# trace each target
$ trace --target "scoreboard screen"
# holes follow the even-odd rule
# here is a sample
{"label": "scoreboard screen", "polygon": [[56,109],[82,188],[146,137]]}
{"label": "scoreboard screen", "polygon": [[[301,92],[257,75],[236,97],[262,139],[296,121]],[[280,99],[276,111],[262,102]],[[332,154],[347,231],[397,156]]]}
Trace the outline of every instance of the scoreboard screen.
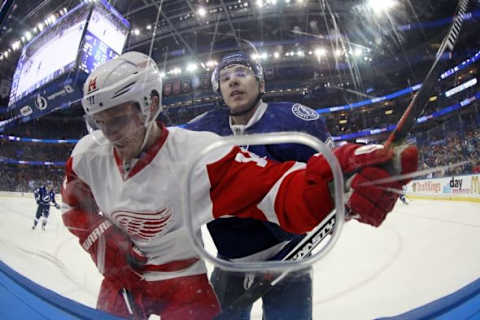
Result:
{"label": "scoreboard screen", "polygon": [[88,16],[88,7],[82,6],[74,9],[70,14],[65,16],[52,27],[46,30],[30,42],[23,50],[13,77],[9,103],[9,107],[35,90],[75,67],[78,50],[86,24]]}
{"label": "scoreboard screen", "polygon": [[95,7],[92,13],[84,38],[80,51],[79,64],[79,69],[89,73],[99,65],[121,54],[129,31],[129,24],[119,18],[103,7]]}
{"label": "scoreboard screen", "polygon": [[66,74],[74,74],[77,70],[89,73],[97,66],[121,54],[129,32],[129,23],[123,18],[107,3],[100,0],[96,5],[81,4],[57,21],[55,25],[47,29],[32,40],[23,50],[18,62],[13,78],[10,94],[9,107],[10,111],[17,108],[17,102],[31,94],[38,89]]}

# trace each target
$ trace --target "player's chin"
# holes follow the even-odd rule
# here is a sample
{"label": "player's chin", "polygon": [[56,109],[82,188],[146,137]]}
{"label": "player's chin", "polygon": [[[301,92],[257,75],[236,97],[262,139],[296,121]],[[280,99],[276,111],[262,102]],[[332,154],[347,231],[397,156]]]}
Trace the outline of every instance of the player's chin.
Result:
{"label": "player's chin", "polygon": [[229,107],[230,109],[232,114],[240,114],[245,111],[249,109],[249,107],[245,102],[241,101],[235,101],[231,103],[230,102]]}
{"label": "player's chin", "polygon": [[137,149],[128,144],[117,143],[113,145],[116,151],[122,160],[128,160],[134,157],[134,150],[136,150]]}

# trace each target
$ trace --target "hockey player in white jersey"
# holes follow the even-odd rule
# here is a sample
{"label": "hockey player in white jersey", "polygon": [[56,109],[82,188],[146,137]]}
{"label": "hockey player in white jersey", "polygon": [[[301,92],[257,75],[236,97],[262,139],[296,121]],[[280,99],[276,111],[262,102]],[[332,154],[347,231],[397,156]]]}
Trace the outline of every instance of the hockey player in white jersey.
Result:
{"label": "hockey player in white jersey", "polygon": [[[190,243],[181,212],[183,196],[187,188],[183,183],[186,172],[199,152],[220,137],[209,132],[195,132],[177,128],[167,128],[155,120],[161,109],[161,95],[162,85],[159,71],[154,61],[146,55],[136,52],[128,52],[97,68],[85,81],[82,105],[91,123],[99,129],[82,138],[75,147],[66,165],[66,176],[62,186],[63,210],[62,218],[65,225],[78,238],[83,249],[87,251],[104,277],[97,302],[97,308],[124,317],[130,316],[132,310],[138,318],[147,318],[154,313],[163,319],[212,319],[219,311],[219,305],[207,278],[205,266]],[[334,207],[329,187],[333,177],[327,161],[320,155],[311,156],[307,164],[290,161],[281,163],[262,159],[233,145],[210,154],[196,166],[191,192],[195,202],[194,225],[200,225],[225,215],[258,219],[275,223],[288,232],[302,234],[317,226]],[[417,151],[415,147],[392,150],[377,148],[365,148],[348,143],[334,152],[349,182],[346,186],[347,206],[360,221],[376,226],[380,225],[398,198],[389,188],[400,189],[405,181],[386,183],[379,186],[358,186],[363,182],[414,171],[417,165]],[[133,308],[129,311],[123,295],[125,289],[130,293]]]}

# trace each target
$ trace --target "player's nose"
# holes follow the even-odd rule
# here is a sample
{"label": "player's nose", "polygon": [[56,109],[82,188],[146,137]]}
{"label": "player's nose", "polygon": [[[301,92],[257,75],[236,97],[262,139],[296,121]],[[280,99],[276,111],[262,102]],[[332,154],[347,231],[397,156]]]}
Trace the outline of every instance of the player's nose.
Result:
{"label": "player's nose", "polygon": [[239,85],[239,81],[237,77],[233,75],[229,80],[229,87],[231,88]]}
{"label": "player's nose", "polygon": [[118,127],[119,126],[111,125],[105,125],[102,129],[103,132],[108,139],[113,141],[118,140],[121,133]]}

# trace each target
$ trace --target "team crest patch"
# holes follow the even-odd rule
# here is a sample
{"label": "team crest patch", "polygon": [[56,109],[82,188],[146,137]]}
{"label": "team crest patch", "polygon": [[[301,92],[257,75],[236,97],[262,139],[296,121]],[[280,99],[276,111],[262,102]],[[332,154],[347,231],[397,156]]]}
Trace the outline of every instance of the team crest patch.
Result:
{"label": "team crest patch", "polygon": [[142,240],[151,240],[155,238],[158,238],[169,232],[172,227],[175,223],[175,218],[172,213],[172,209],[166,208],[155,212],[132,212],[124,210],[116,211],[111,214],[111,219],[131,236],[132,238]]}
{"label": "team crest patch", "polygon": [[314,110],[301,104],[297,103],[292,106],[292,112],[295,116],[299,118],[307,121],[316,120],[320,117],[318,113]]}

